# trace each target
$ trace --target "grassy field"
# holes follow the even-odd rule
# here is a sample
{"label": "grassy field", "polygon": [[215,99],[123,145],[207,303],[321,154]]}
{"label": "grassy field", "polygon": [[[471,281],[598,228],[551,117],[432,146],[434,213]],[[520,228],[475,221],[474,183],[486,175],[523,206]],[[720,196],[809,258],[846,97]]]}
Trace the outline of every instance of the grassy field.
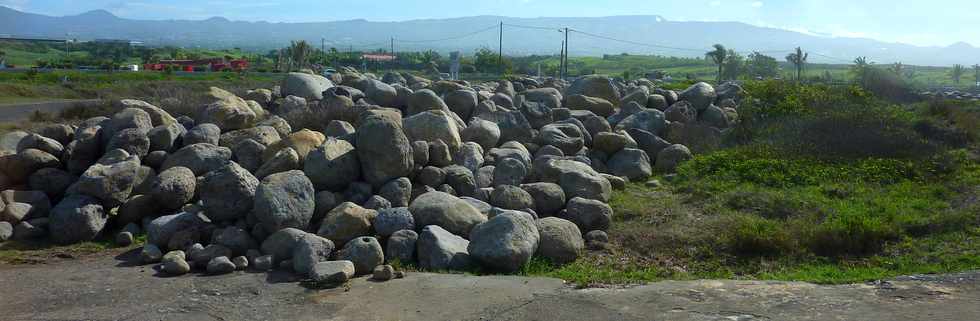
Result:
{"label": "grassy field", "polygon": [[929,102],[893,106],[859,90],[788,86],[772,83],[747,85],[762,103],[742,107],[743,122],[728,135],[727,148],[700,155],[680,168],[676,178],[657,177],[666,186],[652,189],[638,182],[615,194],[611,203],[616,213],[609,234],[612,240],[607,250],[590,253],[570,265],[556,266],[537,259],[525,269],[524,274],[558,277],[584,285],[599,283],[633,283],[666,279],[720,278],[793,280],[827,283],[859,282],[909,274],[954,272],[980,268],[980,158],[976,144],[980,135],[980,104]]}
{"label": "grassy field", "polygon": [[[744,86],[749,95],[739,107],[740,122],[725,135],[723,148],[700,154],[679,168],[677,175],[656,174],[663,187],[651,188],[638,181],[615,193],[610,204],[616,212],[609,233],[612,241],[602,250],[588,252],[577,261],[560,267],[536,258],[521,272],[526,275],[558,277],[584,286],[594,284],[626,284],[668,279],[718,278],[796,280],[823,283],[859,282],[915,273],[938,273],[980,269],[980,103],[945,101],[891,102],[855,86],[798,85],[782,81],[748,81]],[[63,85],[58,74],[21,75],[0,73],[0,92],[12,98],[51,95],[143,99],[162,106],[178,116],[194,109],[195,93],[203,92],[208,86],[219,86],[240,93],[247,89],[272,86],[274,78],[208,74],[193,79],[147,73],[69,74],[78,84]],[[30,256],[50,256],[45,247],[6,245],[0,248],[0,262],[30,262]],[[60,115],[81,118],[112,111],[95,110],[75,115]],[[163,104],[164,98],[176,98],[182,102],[178,107]],[[104,249],[107,245],[97,242],[80,249]]]}

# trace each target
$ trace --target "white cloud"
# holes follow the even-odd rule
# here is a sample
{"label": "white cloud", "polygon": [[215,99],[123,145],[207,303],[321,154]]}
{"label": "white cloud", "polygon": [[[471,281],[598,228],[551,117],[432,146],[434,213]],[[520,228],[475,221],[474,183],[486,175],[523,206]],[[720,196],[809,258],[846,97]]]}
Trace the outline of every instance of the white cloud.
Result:
{"label": "white cloud", "polygon": [[751,7],[758,8],[765,6],[763,5],[765,4],[761,1],[755,1],[751,3]]}
{"label": "white cloud", "polygon": [[15,10],[22,11],[24,11],[29,4],[30,4],[30,0],[0,0],[0,6],[5,6]]}

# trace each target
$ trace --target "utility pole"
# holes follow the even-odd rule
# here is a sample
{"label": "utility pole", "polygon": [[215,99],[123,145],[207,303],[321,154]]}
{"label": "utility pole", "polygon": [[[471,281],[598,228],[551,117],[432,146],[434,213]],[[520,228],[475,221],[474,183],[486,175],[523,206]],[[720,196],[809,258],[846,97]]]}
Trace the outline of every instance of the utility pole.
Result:
{"label": "utility pole", "polygon": [[391,60],[390,67],[391,70],[394,70],[395,68],[396,61],[395,61],[397,58],[395,54],[394,45],[394,37],[391,37],[390,44],[391,51],[390,54],[392,55],[393,59]]}
{"label": "utility pole", "polygon": [[565,42],[563,39],[560,52],[560,58],[559,56],[560,63],[558,72],[557,77],[560,79],[564,78],[563,77],[564,66],[565,60],[564,58],[565,54]]}
{"label": "utility pole", "polygon": [[565,37],[564,44],[564,59],[562,77],[563,80],[566,76],[567,78],[568,68],[568,62],[569,50],[568,46],[569,44],[568,40],[569,28],[565,27],[564,30]]}
{"label": "utility pole", "polygon": [[325,38],[321,38],[321,51],[324,52],[325,52]]}
{"label": "utility pole", "polygon": [[504,70],[502,56],[502,46],[503,28],[504,26],[502,20],[500,23],[499,30],[499,34],[498,41],[499,39],[498,56],[498,66],[499,72],[502,76],[504,74]]}

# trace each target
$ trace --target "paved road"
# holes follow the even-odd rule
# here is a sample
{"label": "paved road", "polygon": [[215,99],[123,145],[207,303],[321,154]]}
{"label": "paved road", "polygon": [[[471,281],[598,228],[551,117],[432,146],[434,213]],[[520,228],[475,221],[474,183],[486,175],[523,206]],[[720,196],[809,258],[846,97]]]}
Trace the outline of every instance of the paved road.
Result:
{"label": "paved road", "polygon": [[980,272],[928,277],[910,277],[878,283],[836,286],[824,286],[793,282],[732,281],[669,281],[628,288],[576,289],[556,279],[500,276],[476,276],[411,273],[404,279],[380,283],[360,278],[350,282],[349,287],[327,290],[307,290],[285,272],[261,273],[238,272],[221,276],[186,275],[179,277],[161,277],[149,266],[133,266],[125,262],[136,254],[128,252],[118,256],[104,255],[31,266],[0,266],[0,319],[5,320],[700,320],[977,320],[980,316]]}
{"label": "paved road", "polygon": [[97,106],[103,102],[98,99],[89,99],[87,100],[68,100],[44,102],[6,104],[0,104],[0,122],[12,122],[25,120],[29,119],[32,113],[36,111],[41,111],[54,115],[67,108],[78,105],[85,106]]}

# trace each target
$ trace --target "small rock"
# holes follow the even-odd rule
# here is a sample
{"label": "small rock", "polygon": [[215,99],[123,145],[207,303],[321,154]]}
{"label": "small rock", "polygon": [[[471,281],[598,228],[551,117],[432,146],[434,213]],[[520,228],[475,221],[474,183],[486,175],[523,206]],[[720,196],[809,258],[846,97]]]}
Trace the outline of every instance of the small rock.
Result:
{"label": "small rock", "polygon": [[659,180],[653,179],[655,180],[650,180],[645,183],[646,188],[647,187],[654,188],[658,188],[663,186],[663,185]]}
{"label": "small rock", "polygon": [[236,270],[236,265],[226,256],[219,256],[210,260],[207,264],[206,270],[208,274],[214,275],[225,274],[230,273]]}
{"label": "small rock", "polygon": [[162,272],[172,275],[182,275],[190,272],[191,268],[187,261],[183,259],[178,258],[176,259],[170,260],[163,263]]}
{"label": "small rock", "polygon": [[311,280],[319,286],[327,287],[334,286],[345,283],[346,282],[355,275],[355,266],[353,262],[344,260],[338,261],[330,261],[317,263],[314,267],[311,273]]}
{"label": "small rock", "polygon": [[272,269],[273,259],[272,255],[266,255],[260,256],[255,258],[253,268],[257,271],[267,271]]}
{"label": "small rock", "polygon": [[140,254],[140,258],[142,262],[147,264],[152,263],[156,263],[161,261],[163,254],[159,247],[153,244],[145,244],[142,249]]}
{"label": "small rock", "polygon": [[134,240],[134,236],[131,232],[125,231],[118,233],[115,238],[115,242],[117,246],[125,247],[130,245],[133,244]]}
{"label": "small rock", "polygon": [[373,280],[380,281],[387,281],[393,279],[395,276],[395,272],[394,268],[390,265],[380,265],[374,268],[373,275]]}
{"label": "small rock", "polygon": [[232,262],[235,266],[236,270],[244,270],[249,266],[249,262],[247,258],[244,256],[238,256],[233,259],[232,258]]}

